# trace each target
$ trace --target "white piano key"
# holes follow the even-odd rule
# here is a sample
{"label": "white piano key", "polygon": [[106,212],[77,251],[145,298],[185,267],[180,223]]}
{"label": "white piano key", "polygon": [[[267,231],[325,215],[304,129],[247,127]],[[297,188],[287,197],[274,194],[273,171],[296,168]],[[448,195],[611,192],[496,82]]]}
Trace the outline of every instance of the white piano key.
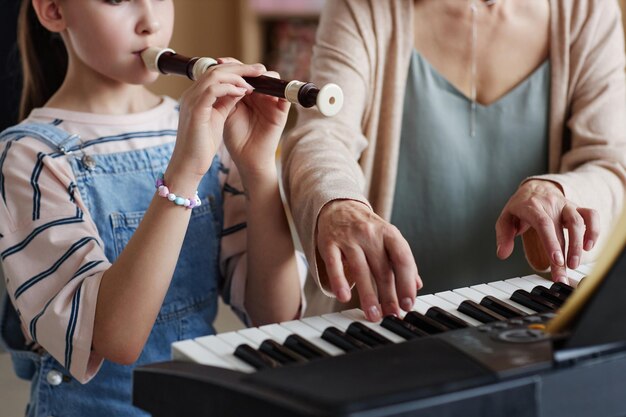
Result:
{"label": "white piano key", "polygon": [[258,349],[260,343],[256,343],[249,339],[243,336],[237,332],[226,332],[228,333],[223,333],[216,335],[219,339],[230,345],[234,348],[233,350],[242,344],[247,344],[254,348],[254,349]]}
{"label": "white piano key", "polygon": [[469,287],[485,295],[489,295],[499,299],[504,302],[528,314],[535,314],[536,312],[510,299],[510,295],[500,290],[495,287],[485,284],[481,284]]}
{"label": "white piano key", "polygon": [[237,333],[249,340],[251,342],[250,345],[256,348],[262,344],[265,340],[270,339],[266,333],[262,331],[257,328],[247,328],[242,330],[237,331]]}
{"label": "white piano key", "polygon": [[348,317],[339,313],[330,313],[328,314],[323,314],[321,317],[330,322],[341,331],[345,331],[352,322]]}
{"label": "white piano key", "polygon": [[407,340],[390,331],[380,326],[382,320],[376,323],[368,321],[365,314],[362,310],[358,309],[352,309],[350,310],[345,310],[340,313],[348,318],[352,322],[359,322],[367,326],[379,334],[385,337],[391,341],[395,343],[401,343]]}
{"label": "white piano key", "polygon": [[453,293],[455,293],[466,299],[468,299],[475,302],[479,304],[485,296],[485,295],[473,289],[467,287],[465,288],[461,288],[453,290]]}
{"label": "white piano key", "polygon": [[592,272],[594,265],[595,264],[581,264],[576,268],[574,269],[578,272],[579,272],[584,275],[588,275]]}
{"label": "white piano key", "polygon": [[301,320],[304,323],[308,325],[321,332],[322,332],[329,327],[334,326],[334,324],[325,319],[320,316],[315,316],[317,317],[308,317]]}
{"label": "white piano key", "polygon": [[567,271],[568,281],[569,279],[569,285],[575,288],[577,287],[580,282],[580,280],[584,278],[587,275],[582,273],[575,270],[569,269]]}
{"label": "white piano key", "polygon": [[233,369],[248,373],[256,371],[253,367],[234,356],[235,347],[227,343],[220,339],[215,334],[210,336],[205,336],[194,339],[195,341],[206,349],[212,352],[225,361],[232,365]]}
{"label": "white piano key", "polygon": [[515,291],[521,289],[517,286],[516,286],[504,281],[495,281],[487,284],[488,285],[497,289],[507,294],[509,298]]}
{"label": "white piano key", "polygon": [[433,306],[439,307],[463,320],[469,324],[473,326],[483,325],[478,321],[457,310],[457,306],[441,298],[431,294],[421,296],[417,298]]}
{"label": "white piano key", "polygon": [[229,369],[233,369],[233,366],[212,352],[206,349],[201,345],[197,343],[192,339],[180,341],[172,343],[172,358],[175,360],[179,360],[224,368]]}
{"label": "white piano key", "polygon": [[528,281],[521,278],[511,278],[504,281],[518,287],[521,289],[526,290],[526,291],[531,293],[532,289],[536,287],[536,285]]}
{"label": "white piano key", "polygon": [[433,294],[436,296],[441,298],[458,307],[462,302],[466,300],[464,297],[451,291],[442,291],[444,292],[440,292]]}
{"label": "white piano key", "polygon": [[433,306],[425,302],[418,297],[415,301],[412,310],[425,315],[427,311]]}
{"label": "white piano key", "polygon": [[553,283],[553,281],[544,278],[538,275],[532,274],[534,275],[529,275],[521,277],[521,278],[530,282],[534,284],[535,287],[540,285],[546,287],[546,288],[550,288]]}
{"label": "white piano key", "polygon": [[260,326],[259,330],[265,333],[272,339],[281,344],[283,344],[288,336],[290,336],[292,333],[285,328],[278,324],[272,324],[268,325]]}
{"label": "white piano key", "polygon": [[346,353],[344,351],[333,345],[321,338],[321,331],[315,329],[299,320],[292,320],[294,321],[283,322],[279,324],[291,332],[299,335],[329,354],[335,356]]}

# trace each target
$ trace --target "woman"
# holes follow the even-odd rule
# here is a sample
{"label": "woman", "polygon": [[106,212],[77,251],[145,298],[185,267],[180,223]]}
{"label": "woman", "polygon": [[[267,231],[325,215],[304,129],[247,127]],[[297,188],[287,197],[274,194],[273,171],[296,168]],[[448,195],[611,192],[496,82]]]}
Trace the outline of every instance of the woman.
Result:
{"label": "woman", "polygon": [[[501,269],[492,249],[502,260],[512,255],[514,236],[522,235],[528,260],[536,270],[551,270],[552,280],[564,280],[565,270],[592,259],[599,237],[605,237],[624,200],[626,124],[623,30],[617,2],[600,0],[470,1],[455,0],[385,1],[339,0],[328,2],[322,16],[313,60],[312,79],[316,83],[336,82],[344,89],[347,104],[337,117],[327,120],[310,111],[301,112],[298,124],[284,144],[283,158],[285,187],[303,245],[319,283],[343,302],[350,300],[350,283],[356,283],[362,308],[371,320],[411,308],[416,290],[421,287],[421,274],[429,290],[449,289],[526,273],[526,263],[519,252]],[[418,273],[411,249],[421,269]]]}

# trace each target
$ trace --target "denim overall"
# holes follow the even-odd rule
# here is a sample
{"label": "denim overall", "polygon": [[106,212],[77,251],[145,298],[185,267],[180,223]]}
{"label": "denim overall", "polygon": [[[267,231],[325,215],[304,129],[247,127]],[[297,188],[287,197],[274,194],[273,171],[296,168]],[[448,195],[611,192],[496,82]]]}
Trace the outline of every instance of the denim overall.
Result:
{"label": "denim overall", "polygon": [[[209,171],[202,180],[198,190],[202,205],[193,209],[190,222],[172,281],[149,338],[138,361],[133,366],[121,366],[105,360],[100,370],[91,381],[83,385],[72,378],[62,365],[48,354],[40,355],[25,348],[18,317],[5,294],[1,311],[0,329],[4,344],[12,355],[15,370],[19,377],[32,380],[31,401],[25,414],[29,417],[54,416],[58,417],[147,416],[145,412],[131,406],[131,377],[134,366],[169,360],[171,342],[215,333],[212,325],[217,312],[217,295],[222,282],[219,270],[220,237],[223,221],[221,188],[218,179],[219,162],[216,156]],[[140,222],[155,193],[155,180],[158,174],[165,171],[173,149],[173,143],[135,151],[107,154],[84,156],[79,138],[51,125],[39,124],[23,124],[2,132],[0,140],[9,140],[27,136],[34,137],[51,146],[51,157],[67,157],[75,176],[77,187],[104,243],[105,255],[113,263],[122,251]]]}

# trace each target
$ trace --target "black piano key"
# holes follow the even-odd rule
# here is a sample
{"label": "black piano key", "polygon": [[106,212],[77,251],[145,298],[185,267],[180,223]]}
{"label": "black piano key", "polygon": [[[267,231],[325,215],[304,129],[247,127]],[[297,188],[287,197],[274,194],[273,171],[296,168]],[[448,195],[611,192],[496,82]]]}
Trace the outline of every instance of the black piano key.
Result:
{"label": "black piano key", "polygon": [[392,342],[387,338],[374,331],[374,330],[359,322],[352,322],[346,330],[347,334],[355,338],[372,347],[376,347],[381,346],[392,344]]}
{"label": "black piano key", "polygon": [[480,303],[483,306],[508,319],[526,316],[526,313],[511,305],[495,297],[491,296],[485,296]]}
{"label": "black piano key", "polygon": [[554,291],[542,286],[536,286],[531,292],[531,294],[534,294],[554,304],[560,308],[565,301],[566,297],[558,292]]}
{"label": "black piano key", "polygon": [[503,316],[492,311],[471,300],[464,300],[458,307],[458,311],[463,313],[483,323],[488,323],[496,321],[502,321],[507,320]]}
{"label": "black piano key", "polygon": [[439,307],[434,306],[428,309],[425,315],[439,322],[445,326],[451,329],[458,329],[470,327],[469,323],[446,311]]}
{"label": "black piano key", "polygon": [[240,344],[235,350],[234,355],[240,359],[247,363],[256,369],[260,369],[277,368],[281,366],[279,362],[276,361],[264,353],[257,350],[246,344]]}
{"label": "black piano key", "polygon": [[362,342],[332,326],[324,330],[321,337],[325,340],[334,345],[347,352],[352,352],[362,350],[370,349],[370,346]]}
{"label": "black piano key", "polygon": [[304,338],[297,334],[292,334],[285,339],[284,345],[291,350],[299,354],[306,359],[311,360],[322,358],[330,357],[332,356],[315,345]]}
{"label": "black piano key", "polygon": [[259,350],[278,362],[283,365],[295,363],[304,363],[308,361],[305,358],[285,347],[281,345],[277,342],[273,340],[269,339],[262,342],[259,348]]}
{"label": "black piano key", "polygon": [[414,339],[420,337],[427,336],[427,333],[404,321],[395,316],[387,316],[383,318],[380,324],[382,327],[408,340]]}
{"label": "black piano key", "polygon": [[516,302],[539,313],[551,312],[557,309],[552,305],[547,304],[547,302],[532,294],[531,294],[524,290],[520,289],[515,291],[511,296],[511,300]]}
{"label": "black piano key", "polygon": [[559,282],[556,282],[552,284],[550,288],[553,290],[568,296],[572,294],[574,290],[575,289],[567,284]]}
{"label": "black piano key", "polygon": [[451,329],[433,319],[415,311],[409,311],[405,316],[403,320],[424,331],[429,334],[436,334],[444,332]]}

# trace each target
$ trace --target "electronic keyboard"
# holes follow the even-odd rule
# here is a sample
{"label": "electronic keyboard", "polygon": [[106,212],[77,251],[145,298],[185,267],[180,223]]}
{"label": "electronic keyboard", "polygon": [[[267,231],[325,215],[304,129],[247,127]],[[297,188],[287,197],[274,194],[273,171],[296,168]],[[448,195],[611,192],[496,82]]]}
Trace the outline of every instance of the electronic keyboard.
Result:
{"label": "electronic keyboard", "polygon": [[567,335],[550,335],[544,331],[545,325],[591,271],[591,265],[582,265],[576,270],[568,270],[568,284],[554,283],[534,274],[416,297],[413,309],[402,317],[389,316],[376,323],[367,321],[363,312],[356,309],[177,342],[172,345],[173,361],[141,367],[135,371],[133,402],[156,417],[170,415],[251,416],[468,416],[476,415],[539,416],[626,415],[623,387],[626,382],[626,352],[620,343],[614,343],[555,355],[559,341]]}

